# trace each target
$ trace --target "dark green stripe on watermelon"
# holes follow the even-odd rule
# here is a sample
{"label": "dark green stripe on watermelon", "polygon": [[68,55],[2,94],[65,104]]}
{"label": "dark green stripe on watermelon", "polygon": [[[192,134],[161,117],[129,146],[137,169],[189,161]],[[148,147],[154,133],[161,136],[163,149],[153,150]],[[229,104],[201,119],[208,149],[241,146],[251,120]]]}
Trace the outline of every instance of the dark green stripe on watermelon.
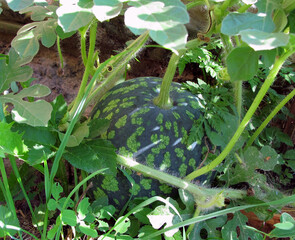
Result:
{"label": "dark green stripe on watermelon", "polygon": [[[95,108],[95,117],[111,119],[110,127],[105,135],[113,144],[118,149],[118,153],[125,156],[131,157],[138,162],[179,177],[184,177],[196,169],[201,161],[201,145],[194,144],[189,150],[186,144],[187,137],[194,120],[198,119],[200,113],[198,109],[198,98],[189,92],[181,88],[181,85],[177,83],[172,83],[170,92],[170,96],[173,101],[173,107],[170,109],[161,109],[153,104],[153,100],[159,93],[162,79],[153,77],[143,77],[126,81],[126,82],[119,84],[109,91]],[[103,193],[108,195],[112,203],[118,204],[122,206],[129,198],[131,187],[130,183],[119,170],[117,178],[109,177],[99,177],[94,181],[97,188],[96,197]],[[136,183],[135,190],[135,197],[149,197],[155,195],[167,196],[175,193],[175,189],[168,185],[129,171]],[[205,178],[199,178],[201,182]]]}

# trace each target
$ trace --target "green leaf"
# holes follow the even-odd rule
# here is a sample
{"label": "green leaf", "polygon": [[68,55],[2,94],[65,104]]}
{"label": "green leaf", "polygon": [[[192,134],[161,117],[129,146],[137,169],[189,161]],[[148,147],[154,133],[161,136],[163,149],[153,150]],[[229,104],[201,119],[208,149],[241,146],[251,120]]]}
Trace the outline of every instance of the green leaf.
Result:
{"label": "green leaf", "polygon": [[35,22],[27,24],[21,28],[18,32],[17,36],[15,37],[11,43],[12,46],[16,51],[22,58],[31,57],[35,56],[39,50],[39,40],[41,37],[41,41],[44,46],[49,47],[53,46],[56,40],[56,35],[55,31],[57,24],[56,19],[49,18],[48,20],[40,22]]}
{"label": "green leaf", "polygon": [[58,203],[53,199],[49,199],[47,206],[48,210],[51,211],[55,211],[58,207]]}
{"label": "green leaf", "polygon": [[68,161],[75,167],[83,170],[90,173],[103,168],[109,168],[105,173],[112,174],[116,174],[116,156],[115,149],[109,141],[101,139],[96,139],[89,141],[85,142],[74,148],[70,148],[63,156]]}
{"label": "green leaf", "polygon": [[34,0],[6,0],[7,3],[9,7],[10,8],[14,11],[18,11],[23,9],[33,4]]}
{"label": "green leaf", "polygon": [[292,216],[287,213],[282,213],[280,220],[280,223],[274,224],[275,228],[270,233],[270,238],[290,238],[295,237],[295,221]]}
{"label": "green leaf", "polygon": [[237,47],[230,52],[226,59],[227,69],[232,81],[244,81],[249,80],[256,75],[256,74],[258,70],[258,62],[259,54],[249,47]]}
{"label": "green leaf", "polygon": [[[139,233],[138,237],[143,238],[143,237],[147,237],[151,234],[157,232],[157,230],[153,228],[153,227],[149,225],[147,225],[143,226],[139,231]],[[158,237],[153,237],[154,240],[162,240],[162,237],[160,236],[156,236]]]}
{"label": "green leaf", "polygon": [[152,1],[142,0],[140,1],[132,1],[129,3],[133,7],[128,8],[125,14],[125,24],[134,34],[138,35],[143,33],[144,31],[149,30],[150,32],[150,37],[155,41],[161,45],[174,51],[184,48],[187,40],[187,33],[186,29],[183,25],[189,22],[189,16],[186,10],[185,5],[178,1],[170,1],[166,0],[158,1]]}
{"label": "green leaf", "polygon": [[245,42],[256,51],[267,50],[269,50],[274,49],[278,47],[285,46],[289,43],[289,35],[284,33],[271,33],[263,32],[258,30],[248,29],[250,30],[245,30],[240,32],[243,41]]}
{"label": "green leaf", "polygon": [[37,21],[42,21],[47,18],[50,17],[52,17],[53,14],[57,8],[57,6],[52,5],[46,6],[34,5],[36,6],[31,6],[24,9],[18,12],[21,14],[30,13],[30,16],[32,20],[36,22]]}
{"label": "green leaf", "polygon": [[91,10],[92,9],[84,8],[80,7],[77,3],[74,3],[70,1],[63,1],[62,5],[57,9],[56,13],[58,17],[58,23],[61,27],[65,33],[75,31],[84,26],[85,26],[90,23],[94,16]]}
{"label": "green leaf", "polygon": [[62,94],[61,94],[55,98],[51,103],[53,110],[52,110],[50,122],[51,122],[53,126],[57,127],[67,112],[67,104]]}
{"label": "green leaf", "polygon": [[56,28],[56,32],[60,38],[62,40],[68,38],[72,36],[77,32],[75,31],[65,33],[62,28],[58,25]]}
{"label": "green leaf", "polygon": [[106,132],[110,124],[110,120],[106,119],[94,118],[96,119],[91,120],[88,125],[89,125],[89,138],[92,139],[99,136],[105,132]]}
{"label": "green leaf", "polygon": [[55,235],[60,227],[61,221],[60,215],[59,215],[56,220],[56,224],[48,231],[47,236],[48,239],[53,239]]}
{"label": "green leaf", "polygon": [[79,218],[81,220],[85,219],[85,218],[89,211],[88,209],[89,205],[90,207],[89,198],[84,198],[79,204],[77,208],[78,219]]}
{"label": "green leaf", "polygon": [[[280,155],[278,155],[274,149],[269,146],[264,146],[260,151],[261,155],[260,153],[259,159],[257,163],[257,168],[264,169],[262,170],[269,171],[274,169],[274,168],[278,163]],[[262,164],[259,164],[260,163]]]}
{"label": "green leaf", "polygon": [[295,150],[294,149],[290,149],[292,150],[289,150],[283,155],[284,159],[288,159],[295,160]]}
{"label": "green leaf", "polygon": [[33,102],[28,102],[23,100],[24,98],[29,97],[42,97],[47,96],[50,92],[49,88],[43,85],[36,84],[28,88],[23,89],[22,91],[16,94],[10,93],[6,95],[0,96],[0,102],[4,104],[7,103],[11,103],[14,105],[14,109],[12,110],[12,114],[13,118],[16,122],[28,124],[32,126],[47,126],[49,120],[51,116],[52,107],[49,103],[44,100],[40,100]]}
{"label": "green leaf", "polygon": [[[153,228],[158,229],[162,227],[162,226],[166,226],[163,228],[167,228],[180,221],[179,215],[178,217],[173,209],[167,204],[165,205],[161,205],[155,208],[151,213],[147,215]],[[177,228],[172,230],[165,232],[165,236],[172,237],[179,229]],[[176,206],[178,205],[176,202],[169,198],[168,197],[169,202]]]}
{"label": "green leaf", "polygon": [[8,225],[16,227],[20,227],[19,222],[17,218],[15,218],[13,214],[9,208],[3,205],[0,205],[0,237],[2,238],[6,238],[4,237],[8,236],[8,232],[12,237],[15,233],[16,234],[17,231],[13,229],[7,229],[6,226]]}
{"label": "green leaf", "polygon": [[[235,212],[234,217],[223,226],[221,231],[223,240],[224,239],[228,239],[245,240],[251,239],[252,240],[262,240],[263,236],[251,230],[246,228],[246,224],[248,220],[248,218],[240,212]],[[239,229],[239,235],[238,237],[237,229]]]}
{"label": "green leaf", "polygon": [[125,218],[123,221],[118,224],[117,224],[123,217],[123,216],[119,218],[118,218],[115,224],[115,228],[113,229],[117,232],[115,233],[120,233],[122,234],[126,232],[130,226],[131,225],[130,220],[129,218]]}
{"label": "green leaf", "polygon": [[265,15],[260,15],[247,12],[248,13],[229,13],[224,19],[222,23],[221,29],[221,33],[231,36],[236,35],[238,35],[241,31],[246,30],[254,29],[262,31],[271,33],[274,29],[275,27],[273,23],[271,24],[265,25]]}
{"label": "green leaf", "polygon": [[[85,122],[81,124],[77,124],[73,132],[70,136],[66,146],[69,147],[75,147],[79,145],[83,140],[84,138],[88,137],[89,133],[89,127],[87,124],[87,122]],[[62,141],[65,135],[64,133],[59,132],[59,137],[61,141]]]}
{"label": "green leaf", "polygon": [[72,226],[76,226],[77,224],[77,219],[75,211],[66,209],[61,212],[61,219],[63,223],[63,224]]}
{"label": "green leaf", "polygon": [[22,137],[22,135],[11,131],[11,128],[13,123],[8,124],[3,122],[0,122],[0,157],[4,158],[5,157],[5,153],[20,157],[26,152],[27,152],[27,148],[24,144]]}
{"label": "green leaf", "polygon": [[24,142],[28,147],[29,150],[23,159],[30,165],[35,165],[40,163],[45,160],[49,159],[54,153],[51,149],[51,147],[55,145],[56,140],[55,135],[51,132],[49,128],[43,127],[33,127],[29,125],[25,124],[20,124],[16,123],[12,126],[12,130],[23,134],[23,138]]}
{"label": "green leaf", "polygon": [[91,228],[91,226],[87,225],[83,222],[80,222],[80,225],[78,227],[80,231],[84,234],[93,238],[99,237],[98,236],[98,235],[97,231]]}
{"label": "green leaf", "polygon": [[207,239],[217,239],[221,238],[221,233],[219,229],[224,226],[227,221],[227,216],[221,216],[216,218],[215,218],[201,222],[198,224],[196,224],[189,236],[191,240],[192,239],[202,239],[202,237],[201,232],[203,235],[205,230],[206,234]]}
{"label": "green leaf", "polygon": [[123,3],[119,0],[94,0],[94,6],[92,7],[92,11],[96,18],[101,22],[108,20],[117,16],[118,16],[122,9],[123,5]]}
{"label": "green leaf", "polygon": [[63,189],[61,185],[57,182],[53,184],[52,187],[51,192],[52,190],[52,195],[56,201],[60,198],[60,195],[63,191]]}
{"label": "green leaf", "polygon": [[13,48],[9,52],[8,64],[7,65],[6,58],[1,58],[0,61],[0,91],[1,93],[5,90],[9,89],[11,85],[12,82],[24,82],[30,79],[33,73],[33,70],[28,66],[22,66],[24,63],[20,60],[18,55]]}

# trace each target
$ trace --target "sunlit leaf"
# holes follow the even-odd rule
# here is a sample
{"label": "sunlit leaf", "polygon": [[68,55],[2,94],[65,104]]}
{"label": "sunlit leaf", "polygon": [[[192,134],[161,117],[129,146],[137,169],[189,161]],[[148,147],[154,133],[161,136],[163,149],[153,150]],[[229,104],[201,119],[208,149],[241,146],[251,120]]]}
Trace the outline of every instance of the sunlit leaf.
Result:
{"label": "sunlit leaf", "polygon": [[95,16],[98,20],[102,22],[106,20],[108,20],[117,16],[118,16],[122,9],[123,5],[119,0],[94,0],[94,6],[92,7],[92,11]]}
{"label": "sunlit leaf", "polygon": [[256,30],[244,30],[240,32],[243,41],[244,41],[251,47],[256,51],[265,50],[269,50],[274,49],[278,47],[285,46],[288,44],[289,40],[289,35],[284,33],[269,33]]}
{"label": "sunlit leaf", "polygon": [[0,102],[4,104],[5,103],[11,103],[15,106],[12,111],[12,116],[15,121],[20,123],[24,123],[28,124],[32,126],[47,126],[48,122],[51,117],[52,106],[44,100],[38,100],[34,102],[29,102],[24,100],[24,98],[29,97],[42,97],[47,96],[50,92],[49,88],[43,85],[36,84],[28,88],[23,89],[23,90],[16,94],[12,93],[5,95],[0,96]]}

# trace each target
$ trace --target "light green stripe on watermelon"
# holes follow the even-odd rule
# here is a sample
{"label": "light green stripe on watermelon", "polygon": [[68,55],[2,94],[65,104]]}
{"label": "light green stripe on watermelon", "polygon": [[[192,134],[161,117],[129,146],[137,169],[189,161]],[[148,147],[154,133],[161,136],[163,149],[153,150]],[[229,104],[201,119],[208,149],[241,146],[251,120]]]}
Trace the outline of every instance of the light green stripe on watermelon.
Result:
{"label": "light green stripe on watermelon", "polygon": [[163,185],[159,185],[161,186],[159,187],[161,191],[165,194],[170,194],[172,191],[172,187],[169,186],[165,184],[161,184]]}
{"label": "light green stripe on watermelon", "polygon": [[185,144],[188,138],[188,134],[185,128],[183,126],[181,129],[182,137],[183,135],[181,142],[183,144]]}
{"label": "light green stripe on watermelon", "polygon": [[179,170],[180,177],[185,177],[186,175],[187,169],[187,165],[184,163],[180,165]]}
{"label": "light green stripe on watermelon", "polygon": [[150,153],[149,153],[146,160],[146,164],[150,167],[154,167],[155,155],[154,155]]}
{"label": "light green stripe on watermelon", "polygon": [[195,115],[190,112],[191,111],[186,110],[186,113],[191,120],[194,120],[195,119]]}
{"label": "light green stripe on watermelon", "polygon": [[172,112],[176,120],[178,120],[180,117],[179,113],[172,111],[174,112]]}
{"label": "light green stripe on watermelon", "polygon": [[160,170],[163,171],[170,167],[171,165],[170,153],[168,152],[167,151],[164,155],[164,158],[162,164],[160,166]]}
{"label": "light green stripe on watermelon", "polygon": [[129,190],[129,192],[135,194],[133,195],[138,195],[138,194],[141,189],[140,185],[135,183],[132,188],[132,189]]}
{"label": "light green stripe on watermelon", "polygon": [[142,179],[140,182],[140,183],[145,190],[150,190],[151,189],[152,179]]}
{"label": "light green stripe on watermelon", "polygon": [[109,141],[110,139],[114,139],[115,135],[115,131],[113,130],[112,130],[108,133],[108,137]]}
{"label": "light green stripe on watermelon", "polygon": [[194,167],[196,166],[196,160],[192,158],[189,160],[189,166]]}
{"label": "light green stripe on watermelon", "polygon": [[128,102],[121,103],[119,108],[126,108],[130,107],[134,105],[134,102],[130,102],[132,101]]}
{"label": "light green stripe on watermelon", "polygon": [[130,150],[130,151],[135,153],[136,152],[137,152],[141,144],[136,140],[137,136],[139,136],[144,132],[145,128],[144,127],[140,127],[138,128],[137,128],[135,132],[127,139],[127,146]]}
{"label": "light green stripe on watermelon", "polygon": [[112,112],[106,116],[105,119],[111,120],[114,113]]}
{"label": "light green stripe on watermelon", "polygon": [[179,136],[178,127],[177,122],[173,122],[174,134],[177,139]]}
{"label": "light green stripe on watermelon", "polygon": [[109,112],[111,111],[118,106],[118,104],[120,101],[120,99],[114,99],[116,100],[111,100],[108,104],[103,110],[103,112]]}
{"label": "light green stripe on watermelon", "polygon": [[124,126],[125,126],[127,118],[127,115],[125,115],[119,119],[118,120],[115,124],[116,129],[117,128],[120,128]]}
{"label": "light green stripe on watermelon", "polygon": [[118,182],[116,178],[113,176],[105,176],[102,182],[102,188],[106,190],[115,192],[119,190],[118,186]]}
{"label": "light green stripe on watermelon", "polygon": [[156,119],[156,120],[158,124],[162,124],[163,122],[163,114],[161,113],[159,113]]}
{"label": "light green stripe on watermelon", "polygon": [[133,116],[131,119],[131,124],[136,125],[142,125],[143,123],[143,118],[139,117],[135,118]]}
{"label": "light green stripe on watermelon", "polygon": [[166,129],[169,130],[171,129],[172,125],[173,124],[169,121],[166,121],[165,124]]}

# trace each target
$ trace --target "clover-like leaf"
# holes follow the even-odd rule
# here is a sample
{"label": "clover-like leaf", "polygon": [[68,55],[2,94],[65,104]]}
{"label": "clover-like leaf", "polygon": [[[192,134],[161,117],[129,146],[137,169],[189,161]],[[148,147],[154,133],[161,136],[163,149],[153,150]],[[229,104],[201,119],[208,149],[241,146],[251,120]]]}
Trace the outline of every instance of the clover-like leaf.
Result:
{"label": "clover-like leaf", "polygon": [[169,48],[174,51],[178,49],[184,48],[187,40],[187,32],[183,24],[189,23],[189,16],[186,10],[185,5],[178,1],[168,1],[164,0],[158,1],[152,1],[142,0],[140,1],[132,1],[128,4],[133,7],[129,7],[125,13],[125,24],[134,34],[138,35],[143,33],[144,31],[149,30],[151,38],[158,43],[167,48]]}
{"label": "clover-like leaf", "polygon": [[12,93],[5,95],[0,96],[0,102],[3,104],[7,103],[11,103],[15,106],[12,111],[12,116],[15,121],[20,123],[24,123],[28,124],[32,126],[47,126],[48,122],[51,117],[52,106],[44,100],[38,100],[34,102],[29,102],[22,99],[29,97],[42,97],[47,96],[50,92],[49,88],[43,85],[36,84],[28,88],[23,89],[23,90],[16,94]]}
{"label": "clover-like leaf", "polygon": [[77,208],[78,217],[81,221],[82,220],[85,218],[89,211],[88,209],[89,205],[90,207],[89,198],[84,198],[79,204]]}
{"label": "clover-like leaf", "polygon": [[64,224],[72,226],[76,226],[77,224],[77,219],[75,211],[66,209],[61,212],[61,219],[63,223]]}

